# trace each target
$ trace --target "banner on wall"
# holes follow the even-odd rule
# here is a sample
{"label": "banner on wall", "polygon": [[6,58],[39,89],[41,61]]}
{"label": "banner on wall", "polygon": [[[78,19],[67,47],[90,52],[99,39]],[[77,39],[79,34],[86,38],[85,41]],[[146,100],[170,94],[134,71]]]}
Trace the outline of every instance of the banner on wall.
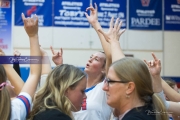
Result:
{"label": "banner on wall", "polygon": [[74,27],[89,28],[90,26],[90,25],[84,13],[87,7],[89,7],[90,3],[90,0],[54,0],[54,22],[53,20],[54,26],[69,27]]}
{"label": "banner on wall", "polygon": [[93,5],[95,3],[96,3],[98,8],[98,20],[103,28],[109,28],[109,23],[112,17],[116,18],[114,20],[119,17],[121,21],[123,21],[122,27],[120,28],[126,28],[126,0],[92,0]]}
{"label": "banner on wall", "polygon": [[11,38],[12,30],[12,1],[10,0],[4,0],[0,1],[0,48],[7,54],[12,54],[12,36]]}
{"label": "banner on wall", "polygon": [[129,29],[146,30],[162,30],[162,0],[129,0]]}
{"label": "banner on wall", "polygon": [[39,21],[39,26],[52,26],[52,0],[15,0],[15,25],[18,26],[22,26],[23,24],[22,18],[21,17],[21,13],[24,13],[26,17],[32,17],[35,13],[38,17]]}
{"label": "banner on wall", "polygon": [[164,3],[165,7],[165,11],[164,15],[165,13],[164,20],[164,30],[180,30],[180,0],[165,0],[165,5]]}

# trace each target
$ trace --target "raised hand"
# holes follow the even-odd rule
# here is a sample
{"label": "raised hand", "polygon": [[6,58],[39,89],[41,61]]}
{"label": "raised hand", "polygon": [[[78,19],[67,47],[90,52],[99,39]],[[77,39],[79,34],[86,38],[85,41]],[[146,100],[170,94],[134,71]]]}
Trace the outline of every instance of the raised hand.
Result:
{"label": "raised hand", "polygon": [[59,65],[63,64],[63,51],[61,47],[60,50],[61,51],[55,51],[52,47],[52,45],[50,48],[52,52],[53,56],[52,57],[53,62],[57,65]]}
{"label": "raised hand", "polygon": [[144,60],[148,67],[149,67],[149,71],[152,76],[160,76],[161,68],[161,61],[158,59],[157,58],[153,52],[152,55],[154,59],[155,60],[148,61],[148,62],[145,60]]}
{"label": "raised hand", "polygon": [[14,50],[14,54],[13,52],[14,56],[21,56],[21,54],[18,50]]}
{"label": "raised hand", "polygon": [[22,12],[22,19],[24,23],[24,26],[25,30],[29,37],[33,37],[38,35],[38,19],[37,15],[34,15],[33,18],[25,18],[24,14]]}
{"label": "raised hand", "polygon": [[119,24],[119,18],[117,18],[115,23],[113,27],[113,23],[114,19],[112,16],[110,23],[110,27],[108,32],[106,34],[103,30],[102,32],[102,29],[97,30],[103,35],[107,42],[112,43],[110,42],[116,41],[114,42],[119,41],[120,36],[125,32],[125,30],[124,28],[121,32],[120,29],[122,25],[122,21],[121,20]]}
{"label": "raised hand", "polygon": [[0,48],[0,56],[5,56],[5,55],[4,51]]}
{"label": "raised hand", "polygon": [[[85,14],[90,24],[94,27],[94,26],[98,21],[98,17],[97,4],[95,3],[94,2],[95,8],[94,8],[91,3],[90,7],[86,8],[86,10]],[[91,12],[90,11],[90,16],[86,13],[89,9]]]}

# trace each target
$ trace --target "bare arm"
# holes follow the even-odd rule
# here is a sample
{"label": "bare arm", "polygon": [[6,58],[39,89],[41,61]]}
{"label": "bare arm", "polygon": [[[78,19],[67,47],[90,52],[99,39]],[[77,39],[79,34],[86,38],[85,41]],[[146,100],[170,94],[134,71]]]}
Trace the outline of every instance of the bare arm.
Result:
{"label": "bare arm", "polygon": [[[3,64],[3,66],[6,72],[8,80],[11,82],[12,86],[14,86],[14,92],[18,95],[23,87],[24,83],[24,82],[21,78],[13,68],[10,64]],[[0,54],[1,56],[5,56],[5,55],[2,49],[0,49]]]}
{"label": "bare arm", "polygon": [[119,39],[121,35],[126,31],[124,30],[120,31],[121,26],[122,24],[122,20],[119,24],[119,17],[116,21],[114,27],[113,26],[113,21],[114,21],[112,17],[110,24],[110,27],[108,33],[103,32],[101,29],[98,30],[104,37],[106,40],[106,41],[110,43],[111,49],[112,58],[112,62],[116,61],[125,57],[125,56],[120,46]]}
{"label": "bare arm", "polygon": [[[29,37],[30,45],[30,55],[33,56],[39,56],[40,58],[41,54],[40,47],[39,48],[38,32],[38,18],[35,14],[34,18],[25,18],[24,14],[22,14],[22,18],[24,23],[24,26],[25,30]],[[21,91],[21,92],[25,92],[28,93],[33,99],[34,94],[36,90],[37,85],[40,79],[41,71],[41,67],[42,67],[41,63],[39,64],[30,64],[30,73],[28,78]],[[41,59],[40,60],[41,62]]]}
{"label": "bare arm", "polygon": [[160,74],[161,70],[161,61],[158,59],[157,58],[153,52],[152,55],[154,59],[155,60],[148,61],[148,62],[145,60],[144,60],[147,65],[149,69],[149,71],[152,77],[153,87],[153,91],[156,93],[158,93],[162,91],[163,90],[162,87],[161,78]]}
{"label": "bare arm", "polygon": [[7,64],[3,64],[3,66],[5,69],[7,76],[8,79],[11,83],[13,87],[14,85],[14,92],[18,95],[22,89],[24,84],[24,82],[21,78],[13,68],[11,65]]}
{"label": "bare arm", "polygon": [[169,106],[168,111],[169,112],[176,115],[180,115],[180,103],[168,101],[169,102]]}
{"label": "bare arm", "polygon": [[180,102],[180,94],[178,93],[173,89],[162,79],[161,81],[162,83],[163,90],[167,97],[172,101],[176,102]]}
{"label": "bare arm", "polygon": [[42,68],[41,75],[45,74],[49,74],[49,73],[51,70],[51,64],[47,53],[41,46],[40,49],[42,56]]}

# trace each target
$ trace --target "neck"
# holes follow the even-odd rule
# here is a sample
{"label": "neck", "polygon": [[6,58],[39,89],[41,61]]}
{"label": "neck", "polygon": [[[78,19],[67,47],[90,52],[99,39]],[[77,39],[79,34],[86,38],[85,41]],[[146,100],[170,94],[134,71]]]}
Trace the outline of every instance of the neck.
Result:
{"label": "neck", "polygon": [[121,106],[118,108],[120,114],[118,115],[121,115],[125,113],[127,111],[137,107],[143,106],[145,103],[139,99],[138,98],[134,99],[136,98],[132,99],[134,98],[128,98],[130,99],[125,101],[127,102],[123,105],[119,105]]}
{"label": "neck", "polygon": [[89,88],[101,82],[102,82],[101,76],[102,77],[101,75],[89,75],[88,73],[87,83],[86,88]]}

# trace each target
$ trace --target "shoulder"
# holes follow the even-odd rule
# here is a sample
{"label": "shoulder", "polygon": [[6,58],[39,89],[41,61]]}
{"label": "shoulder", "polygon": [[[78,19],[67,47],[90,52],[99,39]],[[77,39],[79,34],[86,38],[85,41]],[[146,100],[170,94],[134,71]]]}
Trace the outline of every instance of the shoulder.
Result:
{"label": "shoulder", "polygon": [[54,109],[50,109],[52,110],[48,110],[38,113],[34,118],[34,120],[54,120],[58,119],[63,120],[71,120],[71,118],[67,115],[58,110]]}
{"label": "shoulder", "polygon": [[11,119],[25,119],[27,115],[30,111],[32,99],[29,94],[28,94],[24,92],[23,92],[19,94],[16,98],[11,101],[11,112],[12,110],[11,115]]}
{"label": "shoulder", "polygon": [[122,120],[144,120],[144,119],[148,120],[152,120],[156,119],[156,116],[155,115],[151,115],[147,113],[147,110],[152,110],[152,107],[147,106],[144,106],[140,107],[134,108],[127,113],[123,118]]}

